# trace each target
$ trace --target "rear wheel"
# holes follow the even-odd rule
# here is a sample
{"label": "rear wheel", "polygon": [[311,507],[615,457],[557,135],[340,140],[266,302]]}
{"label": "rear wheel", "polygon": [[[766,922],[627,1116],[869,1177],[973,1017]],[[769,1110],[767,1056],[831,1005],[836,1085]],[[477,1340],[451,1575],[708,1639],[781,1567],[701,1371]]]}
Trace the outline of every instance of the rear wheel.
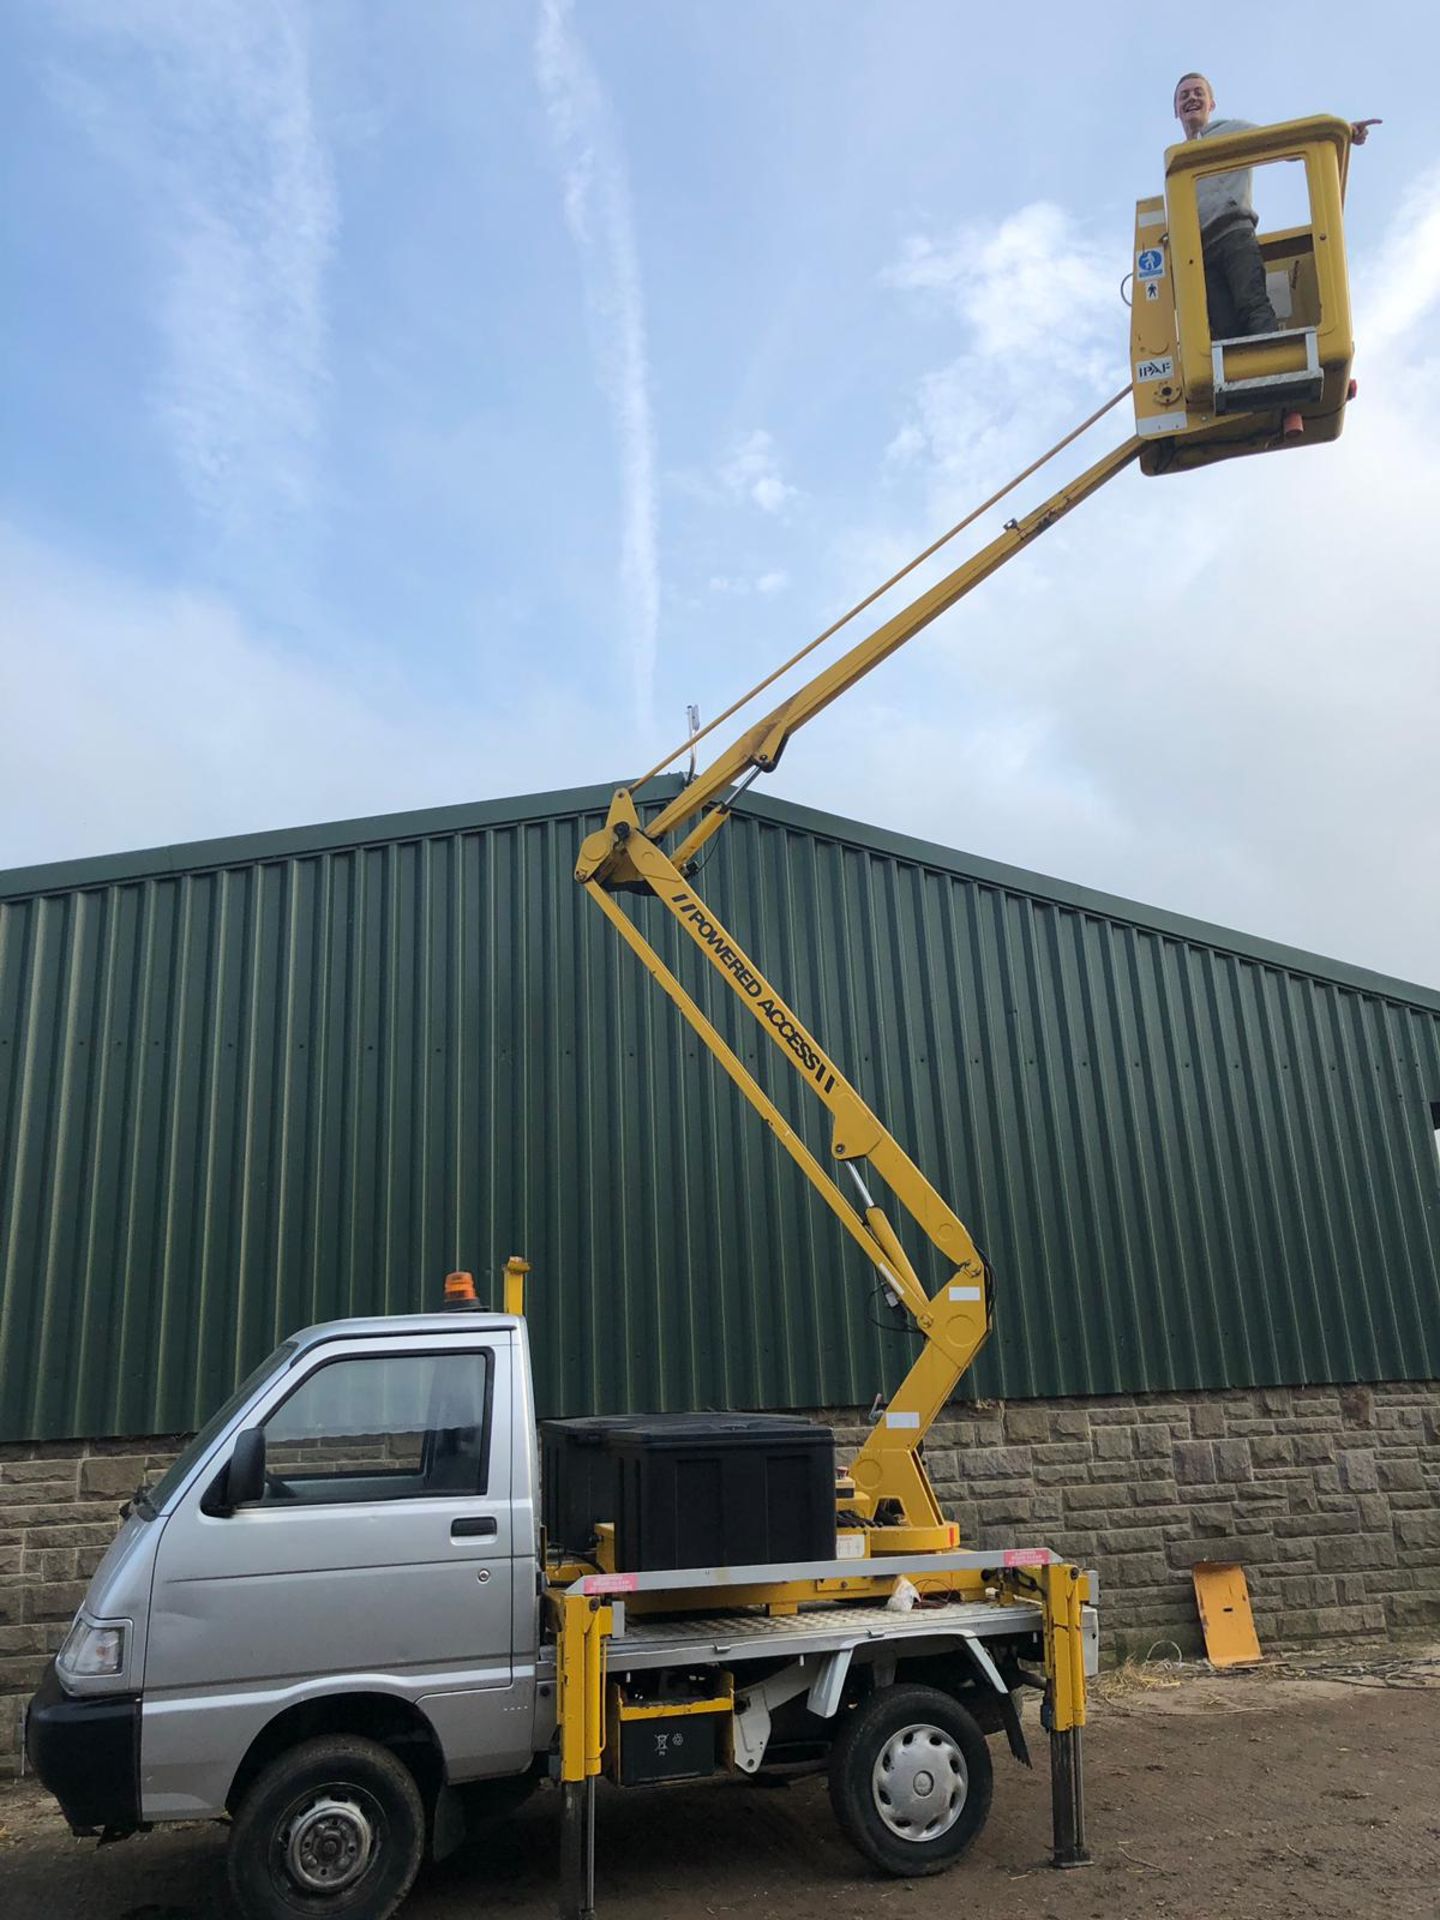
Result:
{"label": "rear wheel", "polygon": [[371,1740],[350,1736],[328,1736],[307,1741],[272,1760],[255,1779],[239,1807],[231,1830],[227,1866],[231,1894],[244,1920],[388,1920],[408,1893],[421,1861],[425,1836],[425,1809],[412,1774],[388,1749]]}
{"label": "rear wheel", "polygon": [[839,1826],[854,1846],[882,1870],[899,1878],[943,1872],[966,1851],[983,1828],[990,1806],[993,1778],[986,1740],[971,1715],[949,1695],[928,1687],[902,1685],[879,1689],[850,1713],[832,1749],[829,1773],[830,1796]]}

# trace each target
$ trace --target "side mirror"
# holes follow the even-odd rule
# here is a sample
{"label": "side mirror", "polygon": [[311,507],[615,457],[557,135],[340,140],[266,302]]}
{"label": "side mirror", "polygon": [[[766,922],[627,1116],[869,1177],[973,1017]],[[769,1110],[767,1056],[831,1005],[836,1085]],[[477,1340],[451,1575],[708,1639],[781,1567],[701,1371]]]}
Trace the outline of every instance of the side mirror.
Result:
{"label": "side mirror", "polygon": [[224,1496],[226,1506],[231,1509],[260,1501],[265,1493],[266,1442],[263,1427],[253,1427],[242,1431],[237,1437],[232,1455],[226,1472]]}

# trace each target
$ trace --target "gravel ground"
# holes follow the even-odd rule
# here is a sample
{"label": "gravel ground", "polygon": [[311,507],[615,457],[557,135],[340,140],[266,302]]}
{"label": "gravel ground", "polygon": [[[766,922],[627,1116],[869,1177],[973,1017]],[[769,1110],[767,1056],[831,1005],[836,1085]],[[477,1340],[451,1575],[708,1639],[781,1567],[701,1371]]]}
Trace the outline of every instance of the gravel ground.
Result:
{"label": "gravel ground", "polygon": [[[1060,1875],[1047,1868],[1048,1774],[1023,1772],[997,1745],[994,1813],[971,1855],[945,1880],[905,1883],[873,1876],[835,1833],[823,1782],[811,1779],[781,1790],[731,1784],[601,1795],[597,1865],[600,1920],[914,1920],[963,1909],[967,1920],[1013,1920],[1018,1910],[1038,1920],[1329,1920],[1437,1920],[1440,1907],[1440,1665],[1362,1684],[1263,1673],[1225,1678],[1112,1678],[1094,1703],[1086,1750],[1091,1868]],[[208,1826],[158,1832],[103,1850],[70,1839],[50,1801],[30,1784],[0,1793],[0,1913],[10,1920],[199,1920],[223,1913],[223,1831]],[[558,1796],[545,1791],[508,1827],[424,1874],[404,1911],[406,1920],[469,1920],[482,1912],[522,1920],[553,1920]]]}

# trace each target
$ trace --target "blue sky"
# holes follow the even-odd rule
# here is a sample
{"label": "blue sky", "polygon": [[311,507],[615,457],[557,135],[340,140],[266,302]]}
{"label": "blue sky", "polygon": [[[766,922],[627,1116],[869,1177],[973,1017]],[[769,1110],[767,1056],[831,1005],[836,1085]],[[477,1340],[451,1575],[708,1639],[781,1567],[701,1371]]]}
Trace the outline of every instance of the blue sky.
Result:
{"label": "blue sky", "polygon": [[[1440,978],[1434,614],[1440,571],[1430,520],[1440,474],[1440,188],[1427,87],[1440,29],[1415,5],[1209,7],[1204,40],[1120,6],[1033,6],[1017,21],[948,5],[784,0],[442,0],[430,5],[271,4],[269,0],[60,0],[4,16],[4,215],[10,294],[0,318],[0,651],[10,726],[0,780],[0,862],[6,864],[623,777],[675,742],[688,700],[711,714],[1125,381],[1128,319],[1119,299],[1136,197],[1159,189],[1174,77],[1204,65],[1226,111],[1261,120],[1320,110],[1386,119],[1353,163],[1349,215],[1361,399],[1338,446],[1154,483],[1129,474],[792,744],[774,792],[1430,982]],[[1118,413],[1064,459],[1073,470],[1125,431]]]}

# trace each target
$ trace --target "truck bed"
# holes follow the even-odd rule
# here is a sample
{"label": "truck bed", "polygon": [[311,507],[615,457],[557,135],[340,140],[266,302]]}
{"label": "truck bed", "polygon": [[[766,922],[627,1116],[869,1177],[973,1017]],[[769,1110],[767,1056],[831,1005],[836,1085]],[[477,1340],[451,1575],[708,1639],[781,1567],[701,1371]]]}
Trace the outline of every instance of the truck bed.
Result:
{"label": "truck bed", "polygon": [[770,1616],[754,1611],[719,1612],[659,1619],[625,1619],[624,1630],[606,1643],[610,1672],[631,1672],[689,1664],[708,1665],[782,1657],[788,1659],[868,1644],[972,1637],[982,1639],[1009,1638],[1041,1631],[1042,1617],[1038,1604],[999,1605],[983,1601],[950,1603],[899,1613],[877,1606],[841,1602],[810,1607],[795,1615]]}

